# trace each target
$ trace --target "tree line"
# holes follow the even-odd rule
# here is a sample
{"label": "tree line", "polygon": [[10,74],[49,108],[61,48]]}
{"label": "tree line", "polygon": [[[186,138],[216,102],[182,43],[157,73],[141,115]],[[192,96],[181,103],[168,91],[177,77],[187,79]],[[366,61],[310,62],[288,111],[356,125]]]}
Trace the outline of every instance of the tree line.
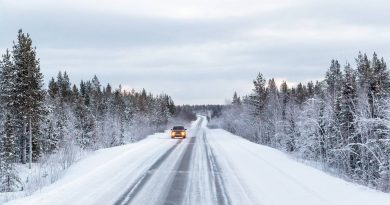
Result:
{"label": "tree line", "polygon": [[175,112],[176,107],[170,96],[164,94],[154,95],[147,93],[144,89],[140,92],[124,90],[120,87],[114,88],[109,84],[103,86],[95,75],[91,80],[81,81],[79,85],[72,85],[67,72],[59,72],[56,78],[52,78],[48,84],[48,89],[44,88],[43,75],[40,70],[40,62],[36,55],[36,50],[29,35],[20,30],[11,50],[7,50],[0,61],[0,192],[16,191],[21,188],[20,179],[14,164],[21,163],[26,163],[30,160],[38,163],[46,156],[61,152],[65,155],[63,162],[65,168],[72,163],[72,147],[76,146],[85,150],[92,150],[120,145],[138,140],[151,133],[165,129],[169,119]]}
{"label": "tree line", "polygon": [[284,82],[278,87],[274,79],[266,80],[260,72],[253,82],[253,89],[251,94],[241,97],[234,93],[232,103],[223,108],[222,116],[211,121],[211,125],[221,127],[257,143],[267,145],[295,155],[305,160],[318,163],[324,169],[347,179],[388,192],[390,191],[390,82],[389,71],[383,58],[379,58],[375,52],[371,58],[361,52],[355,59],[357,66],[353,67],[348,63],[342,67],[338,60],[333,60],[322,81],[304,83],[300,83],[293,87]]}

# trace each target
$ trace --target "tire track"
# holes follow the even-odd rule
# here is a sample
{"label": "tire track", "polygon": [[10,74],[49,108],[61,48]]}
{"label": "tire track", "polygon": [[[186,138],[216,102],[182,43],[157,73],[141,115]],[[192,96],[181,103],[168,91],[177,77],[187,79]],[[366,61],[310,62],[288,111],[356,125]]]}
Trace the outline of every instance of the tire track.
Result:
{"label": "tire track", "polygon": [[[228,183],[232,186],[236,187],[237,188],[233,190],[229,190],[236,194],[238,193],[242,196],[238,198],[236,197],[230,198],[231,204],[236,204],[240,203],[241,204],[252,205],[259,204],[257,205],[264,204],[264,203],[260,201],[255,201],[254,202],[252,194],[247,190],[245,184],[243,184],[241,179],[239,175],[237,175],[235,168],[231,162],[225,158],[225,159],[221,158],[222,161],[227,165],[225,173],[231,177],[231,179],[227,179]],[[214,148],[218,149],[218,147],[223,149],[224,151],[224,145],[221,144],[219,140],[213,140]],[[209,142],[208,145],[211,149],[212,148],[210,144]],[[210,134],[212,132],[206,132]],[[217,150],[220,151],[222,150]]]}
{"label": "tire track", "polygon": [[187,146],[185,151],[179,159],[176,168],[174,172],[174,179],[170,182],[167,194],[162,204],[167,205],[180,205],[185,203],[184,201],[190,187],[189,184],[189,177],[191,169],[191,164],[193,161],[193,152],[197,138],[199,134],[202,123],[204,119],[202,117],[197,124],[193,135],[190,139]]}
{"label": "tire track", "polygon": [[175,175],[169,189],[169,191],[167,195],[163,204],[166,205],[183,204],[184,197],[187,192],[188,184],[188,177],[190,169],[192,154],[194,146],[196,140],[196,136],[195,136],[190,139],[190,141],[183,155],[180,160],[179,166],[177,168],[175,172]]}
{"label": "tire track", "polygon": [[[169,175],[172,175],[172,179],[168,179],[165,185],[168,189],[159,190],[160,200],[161,203],[157,204],[171,205],[176,204],[183,204],[188,189],[189,179],[190,172],[193,155],[193,151],[196,141],[198,135],[199,135],[201,124],[204,119],[200,119],[195,128],[192,137],[185,139],[179,141],[172,147],[154,162],[150,168],[130,186],[124,194],[113,204],[118,205],[122,205],[134,203],[137,203],[135,198],[144,194],[145,190],[143,189],[149,189],[150,183],[157,177],[157,173],[162,173],[161,167],[168,163],[166,159],[170,158],[170,156],[177,152],[175,151],[179,144],[185,144],[184,152],[180,152],[180,156],[175,163],[174,170],[169,172]],[[165,177],[170,178],[168,175]]]}
{"label": "tire track", "polygon": [[211,147],[210,146],[206,138],[206,134],[207,133],[203,132],[203,139],[205,147],[206,153],[208,159],[207,164],[209,171],[210,178],[213,179],[212,184],[214,184],[215,188],[216,196],[216,204],[221,205],[230,205],[232,204],[231,200],[228,195],[221,174],[221,170],[217,163]]}
{"label": "tire track", "polygon": [[121,205],[130,204],[132,200],[143,187],[152,176],[154,173],[160,166],[178,146],[182,141],[181,139],[180,141],[176,142],[173,147],[172,147],[168,150],[154,162],[148,170],[131,185],[127,190],[124,195],[117,200],[114,204],[115,205]]}

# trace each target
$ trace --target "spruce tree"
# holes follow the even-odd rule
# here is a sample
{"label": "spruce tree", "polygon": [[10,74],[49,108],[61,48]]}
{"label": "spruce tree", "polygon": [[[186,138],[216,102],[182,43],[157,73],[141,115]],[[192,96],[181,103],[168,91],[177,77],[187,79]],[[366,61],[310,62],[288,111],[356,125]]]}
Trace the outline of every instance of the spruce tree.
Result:
{"label": "spruce tree", "polygon": [[[330,142],[330,147],[334,149],[338,149],[343,145],[343,141],[340,136],[340,110],[341,112],[340,102],[342,82],[343,77],[341,71],[339,62],[336,60],[332,60],[331,65],[326,73],[325,80],[327,84],[327,100],[331,108],[331,119],[327,119],[329,123],[327,125],[325,129],[328,132],[327,135],[333,138]],[[338,166],[340,165],[335,165]]]}
{"label": "spruce tree", "polygon": [[174,102],[170,96],[166,95],[165,97],[167,102],[168,109],[170,114],[173,115],[176,111],[176,107]]}
{"label": "spruce tree", "polygon": [[361,136],[356,132],[357,124],[356,126],[357,118],[356,120],[358,103],[357,98],[357,88],[356,73],[348,63],[344,70],[344,75],[342,87],[341,105],[340,120],[340,129],[342,137],[346,144],[352,144],[348,147],[351,149],[349,153],[349,167],[346,167],[349,174],[354,175],[356,170],[359,166],[360,154],[361,153],[360,148],[357,144],[362,143]]}
{"label": "spruce tree", "polygon": [[51,98],[55,98],[57,94],[59,89],[57,84],[54,78],[52,77],[50,81],[49,80],[48,89],[48,93]]}
{"label": "spruce tree", "polygon": [[373,56],[371,63],[372,76],[370,80],[370,86],[369,99],[371,104],[372,102],[372,113],[373,117],[381,117],[381,114],[379,110],[379,104],[378,106],[379,101],[382,101],[385,97],[389,96],[390,88],[390,81],[389,72],[383,58],[381,59],[378,58],[376,53],[374,53]]}
{"label": "spruce tree", "polygon": [[28,130],[31,126],[32,132],[32,152],[33,160],[37,160],[41,153],[42,148],[40,139],[41,133],[40,125],[45,113],[43,104],[45,93],[43,89],[43,76],[40,70],[39,61],[36,56],[36,50],[32,45],[32,41],[29,35],[22,32],[22,30],[19,30],[17,40],[14,44],[12,54],[13,52],[13,60],[15,64],[14,68],[17,76],[15,87],[15,91],[17,95],[15,104],[17,108],[14,115],[19,126],[17,132],[22,143],[22,162],[25,164],[26,160],[28,137]]}
{"label": "spruce tree", "polygon": [[9,192],[16,191],[20,184],[20,180],[16,171],[14,163],[16,163],[18,158],[16,154],[16,139],[13,133],[12,120],[9,114],[7,114],[4,126],[5,130],[4,135],[1,139],[0,144],[1,144],[0,155],[1,162],[0,163],[1,167],[0,168],[1,172],[0,179],[0,192]]}
{"label": "spruce tree", "polygon": [[302,105],[306,100],[306,90],[305,86],[301,83],[300,82],[297,86],[296,91],[296,98],[295,96],[296,102],[299,104],[297,105]]}
{"label": "spruce tree", "polygon": [[254,87],[253,92],[253,94],[249,96],[250,100],[250,103],[254,108],[253,114],[256,116],[260,116],[262,113],[266,104],[267,91],[266,88],[266,80],[261,73],[259,73],[256,78],[253,82]]}
{"label": "spruce tree", "polygon": [[309,98],[313,98],[314,96],[315,91],[314,90],[314,85],[312,81],[310,81],[309,83],[308,81],[307,88],[307,97]]}
{"label": "spruce tree", "polygon": [[65,71],[62,78],[62,82],[60,84],[61,95],[64,100],[64,102],[69,103],[71,99],[71,95],[72,93],[71,89],[71,85],[69,77],[66,71]]}
{"label": "spruce tree", "polygon": [[343,127],[342,132],[344,137],[346,137],[350,136],[354,134],[354,125],[356,113],[357,105],[357,89],[356,74],[349,64],[346,64],[344,72],[344,76],[342,84],[341,109],[341,119],[340,119],[342,127]]}
{"label": "spruce tree", "polygon": [[76,138],[79,144],[82,148],[87,148],[92,146],[95,142],[95,126],[96,126],[94,117],[93,116],[89,109],[84,103],[85,101],[83,97],[79,97],[75,102],[73,106],[73,111],[76,118],[75,126],[76,128],[79,132]]}
{"label": "spruce tree", "polygon": [[328,92],[330,95],[332,103],[335,103],[336,100],[339,96],[341,86],[342,78],[342,73],[340,69],[340,65],[338,61],[336,60],[332,60],[331,63],[331,65],[329,69],[326,74],[325,80],[328,86]]}
{"label": "spruce tree", "polygon": [[124,140],[124,135],[125,107],[125,103],[121,92],[119,89],[115,90],[115,91],[113,95],[112,104],[112,115],[115,116],[115,119],[118,124],[119,132],[119,136],[117,136],[116,141],[113,145],[118,145],[123,144]]}
{"label": "spruce tree", "polygon": [[368,87],[370,83],[370,79],[372,75],[372,70],[370,64],[370,62],[366,54],[362,54],[360,51],[359,54],[357,58],[355,60],[357,65],[357,69],[358,75],[357,74],[359,84],[361,88],[366,89],[368,89]]}
{"label": "spruce tree", "polygon": [[[16,109],[14,103],[17,97],[17,93],[15,91],[15,86],[17,78],[16,74],[14,71],[14,65],[12,61],[12,57],[10,53],[7,49],[5,54],[2,56],[2,60],[0,62],[0,108],[1,112],[0,113],[3,115],[4,113],[11,112]],[[1,119],[4,119],[4,116],[1,115]],[[13,124],[13,129],[15,129],[15,127]]]}
{"label": "spruce tree", "polygon": [[233,95],[232,103],[233,105],[237,105],[237,106],[241,105],[241,101],[240,97],[238,97],[236,90]]}

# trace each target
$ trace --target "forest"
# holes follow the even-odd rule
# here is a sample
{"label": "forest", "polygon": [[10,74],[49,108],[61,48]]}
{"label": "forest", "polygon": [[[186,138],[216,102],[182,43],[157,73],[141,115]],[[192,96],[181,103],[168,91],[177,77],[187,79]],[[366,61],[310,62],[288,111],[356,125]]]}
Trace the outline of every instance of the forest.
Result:
{"label": "forest", "polygon": [[[20,30],[11,50],[7,50],[0,61],[0,186],[0,192],[9,192],[21,190],[33,191],[47,183],[51,183],[59,178],[60,173],[80,158],[85,152],[124,144],[137,141],[152,133],[165,130],[172,116],[181,115],[193,120],[193,116],[176,110],[173,100],[167,94],[153,95],[145,91],[125,90],[120,87],[114,89],[110,84],[102,85],[96,76],[89,80],[72,85],[67,72],[59,72],[57,76],[52,78],[45,87],[40,69],[40,62],[30,36]],[[37,182],[27,184],[19,179],[17,165],[31,162],[40,168],[35,178],[29,180]]]}
{"label": "forest", "polygon": [[[52,183],[58,179],[63,171],[90,151],[121,145],[137,141],[152,133],[162,131],[172,124],[186,122],[196,119],[195,112],[207,115],[210,120],[209,127],[226,129],[251,141],[281,150],[311,165],[348,180],[390,193],[390,76],[385,60],[374,53],[370,58],[364,53],[359,53],[355,60],[354,66],[348,63],[342,66],[338,60],[332,60],[322,81],[302,83],[292,86],[283,81],[279,87],[273,78],[267,80],[260,72],[253,82],[253,90],[249,95],[239,96],[235,92],[231,104],[225,105],[191,105],[177,106],[169,95],[164,94],[154,95],[145,91],[125,90],[120,86],[113,88],[110,84],[102,85],[96,75],[92,79],[72,84],[67,71],[61,71],[45,85],[38,58],[30,36],[20,30],[11,50],[6,50],[0,61],[0,192],[10,192],[22,190],[30,193],[45,185]],[[27,166],[31,161],[37,172],[30,177],[28,182],[22,180],[18,172],[20,165]]]}
{"label": "forest", "polygon": [[221,116],[213,119],[208,126],[223,128],[256,143],[270,146],[288,153],[314,166],[345,179],[387,192],[390,190],[390,80],[388,68],[383,58],[379,58],[375,52],[370,59],[366,54],[359,52],[354,66],[348,63],[342,67],[338,60],[333,60],[322,81],[302,83],[290,87],[285,81],[278,87],[274,79],[267,80],[260,72],[254,80],[251,94],[240,97],[235,92],[231,104],[223,107]]}

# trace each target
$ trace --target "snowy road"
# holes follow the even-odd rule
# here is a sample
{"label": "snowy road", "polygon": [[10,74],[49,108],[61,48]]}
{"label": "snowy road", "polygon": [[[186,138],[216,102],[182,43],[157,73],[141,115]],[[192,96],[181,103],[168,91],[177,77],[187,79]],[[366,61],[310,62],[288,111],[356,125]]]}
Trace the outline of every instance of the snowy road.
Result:
{"label": "snowy road", "polygon": [[180,140],[166,152],[150,167],[146,173],[136,180],[115,204],[117,205],[134,204],[162,204],[166,205],[183,204],[230,204],[224,189],[217,165],[214,157],[206,141],[204,129],[204,120],[202,117],[191,131],[188,139]]}
{"label": "snowy road", "polygon": [[390,204],[390,195],[379,192],[338,179],[306,165],[297,162],[285,154],[273,149],[252,143],[222,130],[211,130],[206,127],[207,121],[201,116],[189,130],[189,138],[182,140],[173,140],[169,138],[168,132],[153,135],[140,142],[119,147],[98,151],[93,155],[75,164],[62,179],[31,196],[10,202],[9,204],[35,204],[39,205],[64,204],[113,204],[117,205],[128,204],[155,204],[159,205],[182,204],[214,204],[218,205],[243,204],[247,205],[254,204],[274,205],[295,204],[303,205],[322,204],[358,205],[365,204],[386,205]]}

